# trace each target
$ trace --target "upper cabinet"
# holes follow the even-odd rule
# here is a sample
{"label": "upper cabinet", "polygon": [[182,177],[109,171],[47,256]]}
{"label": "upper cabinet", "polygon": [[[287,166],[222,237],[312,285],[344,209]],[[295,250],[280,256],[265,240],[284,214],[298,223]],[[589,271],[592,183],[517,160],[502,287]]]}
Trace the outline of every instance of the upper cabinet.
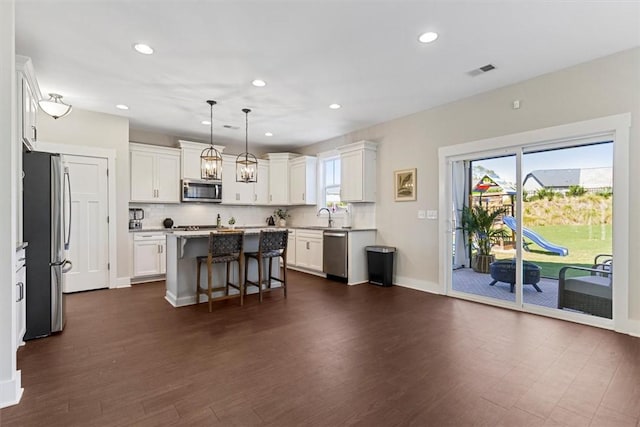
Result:
{"label": "upper cabinet", "polygon": [[[181,149],[182,160],[181,167],[181,179],[201,180],[200,157],[203,150],[209,147],[209,144],[198,143],[189,141],[179,140],[179,144]],[[225,147],[224,146],[214,145],[215,149],[222,153]]]}
{"label": "upper cabinet", "polygon": [[22,141],[29,149],[33,149],[34,145],[37,140],[37,117],[38,101],[41,97],[40,90],[38,85],[30,58],[18,55],[16,55],[16,61],[18,104],[18,119],[20,136]]}
{"label": "upper cabinet", "polygon": [[274,205],[289,205],[289,161],[297,156],[292,153],[268,153],[269,165],[269,204]]}
{"label": "upper cabinet", "polygon": [[257,205],[264,205],[268,204],[269,162],[265,160],[258,160],[257,182],[253,183],[236,182],[236,156],[232,155],[223,155],[223,169],[222,180],[223,192],[223,204]]}
{"label": "upper cabinet", "polygon": [[341,201],[348,202],[376,202],[376,151],[377,143],[369,141],[362,141],[337,148],[340,154],[341,166],[341,185],[340,189]]}
{"label": "upper cabinet", "polygon": [[310,156],[300,156],[289,161],[290,168],[289,171],[289,177],[290,181],[289,190],[290,197],[289,202],[292,205],[316,205],[316,186],[317,164],[317,158]]}
{"label": "upper cabinet", "polygon": [[159,147],[141,144],[130,143],[130,202],[159,203],[180,203],[180,196],[181,154],[179,149]]}

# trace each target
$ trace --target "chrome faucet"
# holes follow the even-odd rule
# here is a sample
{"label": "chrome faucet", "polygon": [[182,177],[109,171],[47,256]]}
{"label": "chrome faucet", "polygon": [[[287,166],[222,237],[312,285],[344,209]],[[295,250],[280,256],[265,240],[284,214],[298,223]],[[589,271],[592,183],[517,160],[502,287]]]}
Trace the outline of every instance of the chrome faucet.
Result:
{"label": "chrome faucet", "polygon": [[331,211],[329,208],[325,207],[318,210],[317,216],[320,216],[320,213],[325,210],[327,211],[329,216],[328,219],[328,228],[332,228],[333,226],[333,222],[334,222],[331,216]]}

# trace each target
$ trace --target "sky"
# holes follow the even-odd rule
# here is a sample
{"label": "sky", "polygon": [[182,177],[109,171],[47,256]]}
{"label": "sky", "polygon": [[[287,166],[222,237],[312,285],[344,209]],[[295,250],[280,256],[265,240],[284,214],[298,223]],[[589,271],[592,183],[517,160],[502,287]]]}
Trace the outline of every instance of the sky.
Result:
{"label": "sky", "polygon": [[[523,155],[523,178],[532,171],[543,169],[562,169],[608,167],[612,167],[613,163],[613,143],[600,144],[533,153],[528,153]],[[504,157],[474,161],[473,165],[480,165],[497,173],[499,177],[508,182],[516,183],[515,174],[516,161],[515,156]]]}

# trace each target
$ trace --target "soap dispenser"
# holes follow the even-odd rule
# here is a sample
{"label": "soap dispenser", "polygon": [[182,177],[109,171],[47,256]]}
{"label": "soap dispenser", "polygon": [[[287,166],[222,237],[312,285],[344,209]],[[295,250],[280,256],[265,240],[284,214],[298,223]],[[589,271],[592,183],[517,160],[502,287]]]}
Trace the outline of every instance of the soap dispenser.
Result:
{"label": "soap dispenser", "polygon": [[348,208],[344,211],[343,224],[342,228],[350,228],[352,227],[351,222],[351,214],[349,208]]}
{"label": "soap dispenser", "polygon": [[219,228],[221,227],[221,217],[219,213],[217,216],[216,223],[216,227]]}

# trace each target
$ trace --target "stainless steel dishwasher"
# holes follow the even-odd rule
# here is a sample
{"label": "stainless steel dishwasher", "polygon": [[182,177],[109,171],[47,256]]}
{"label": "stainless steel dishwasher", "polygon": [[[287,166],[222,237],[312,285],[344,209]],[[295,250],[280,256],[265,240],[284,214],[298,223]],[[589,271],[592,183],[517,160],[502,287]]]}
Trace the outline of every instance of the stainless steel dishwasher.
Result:
{"label": "stainless steel dishwasher", "polygon": [[330,276],[334,276],[346,279],[348,276],[348,232],[326,230],[323,234],[323,272]]}

